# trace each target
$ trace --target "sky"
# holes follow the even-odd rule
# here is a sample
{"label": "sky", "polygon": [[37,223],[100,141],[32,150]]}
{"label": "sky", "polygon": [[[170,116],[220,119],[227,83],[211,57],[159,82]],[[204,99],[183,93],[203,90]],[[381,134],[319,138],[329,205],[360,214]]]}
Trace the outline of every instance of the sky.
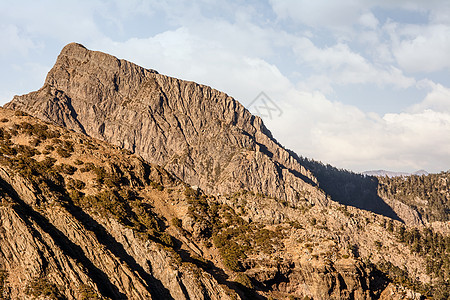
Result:
{"label": "sky", "polygon": [[21,1],[0,0],[0,106],[14,97],[40,88],[63,46],[71,42],[79,42],[89,49],[106,52],[163,74],[208,85],[226,93],[260,116],[275,138],[283,145],[300,155],[356,172],[380,169],[409,172],[424,169],[431,173],[450,170],[450,1],[426,0],[316,0],[216,1],[212,0],[168,1],[139,0]]}

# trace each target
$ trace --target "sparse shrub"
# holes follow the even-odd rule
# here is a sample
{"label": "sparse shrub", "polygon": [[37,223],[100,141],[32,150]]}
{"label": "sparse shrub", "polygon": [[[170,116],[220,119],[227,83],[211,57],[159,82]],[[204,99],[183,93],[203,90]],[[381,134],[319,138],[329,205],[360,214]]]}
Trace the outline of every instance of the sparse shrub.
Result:
{"label": "sparse shrub", "polygon": [[46,172],[48,169],[52,168],[54,164],[56,161],[57,160],[51,157],[46,157],[45,159],[40,162],[39,163],[40,168],[42,172]]}
{"label": "sparse shrub", "polygon": [[84,194],[77,190],[73,190],[69,192],[69,196],[74,203],[78,205],[82,201]]}
{"label": "sparse shrub", "polygon": [[80,299],[81,300],[89,300],[102,299],[93,288],[85,284],[83,284],[79,287]]}
{"label": "sparse shrub", "polygon": [[17,154],[17,153],[16,149],[5,144],[1,144],[3,145],[0,145],[0,153],[2,153],[4,155],[13,156]]}
{"label": "sparse shrub", "polygon": [[77,165],[83,165],[84,163],[84,162],[78,159],[74,161],[74,164]]}
{"label": "sparse shrub", "polygon": [[25,157],[32,157],[35,155],[37,155],[41,153],[37,150],[29,146],[25,145],[17,145],[16,147],[17,153]]}
{"label": "sparse shrub", "polygon": [[51,283],[45,278],[41,277],[34,280],[29,283],[24,292],[28,295],[36,297],[44,296],[46,300],[47,299],[64,299],[62,295],[60,293],[56,284],[52,283]]}
{"label": "sparse shrub", "polygon": [[382,243],[381,242],[377,240],[377,241],[374,242],[375,246],[377,249],[377,250],[381,250],[382,247]]}
{"label": "sparse shrub", "polygon": [[245,287],[249,289],[253,289],[254,287],[254,286],[250,278],[245,274],[240,273],[236,276],[236,280],[235,281],[239,283]]}
{"label": "sparse shrub", "polygon": [[45,148],[45,150],[50,151],[54,151],[55,148],[51,145],[46,145]]}
{"label": "sparse shrub", "polygon": [[54,145],[58,145],[62,144],[62,141],[57,137],[56,137],[52,139],[52,144]]}
{"label": "sparse shrub", "polygon": [[244,249],[235,242],[229,239],[226,234],[220,234],[222,235],[217,235],[213,237],[213,241],[216,247],[219,248],[219,252],[221,256],[224,266],[233,271],[238,272],[242,271],[242,267],[239,262],[240,259],[245,259],[246,257]]}
{"label": "sparse shrub", "polygon": [[4,286],[7,279],[8,274],[7,271],[3,270],[0,270],[0,299],[3,299]]}
{"label": "sparse shrub", "polygon": [[0,128],[0,140],[8,140],[12,137],[11,136],[8,132],[8,131],[3,128]]}
{"label": "sparse shrub", "polygon": [[96,167],[94,166],[93,170],[96,176],[96,180],[98,184],[103,184],[105,179],[108,175],[104,168],[105,167]]}
{"label": "sparse shrub", "polygon": [[89,163],[85,163],[83,167],[79,170],[84,173],[87,172],[88,172],[95,169],[95,165],[91,162],[87,162]]}
{"label": "sparse shrub", "polygon": [[31,140],[30,143],[31,146],[36,147],[41,143],[41,140],[39,138],[35,138]]}
{"label": "sparse shrub", "polygon": [[71,175],[72,175],[76,172],[77,168],[73,166],[66,164],[63,163],[55,167],[55,170],[64,174]]}
{"label": "sparse shrub", "polygon": [[173,237],[165,232],[161,233],[158,239],[165,245],[169,247],[174,247],[175,244],[174,243]]}
{"label": "sparse shrub", "polygon": [[84,189],[86,185],[85,184],[83,181],[76,179],[69,178],[67,184],[67,189],[73,189],[80,190]]}
{"label": "sparse shrub", "polygon": [[175,227],[181,229],[182,229],[182,220],[178,218],[174,218],[171,220],[171,224]]}
{"label": "sparse shrub", "polygon": [[22,111],[18,110],[16,110],[14,114],[16,116],[28,116],[28,114]]}
{"label": "sparse shrub", "polygon": [[59,146],[56,150],[58,155],[62,157],[63,158],[67,158],[71,156],[71,152],[64,148],[60,147]]}
{"label": "sparse shrub", "polygon": [[159,191],[163,191],[164,189],[164,187],[159,183],[152,181],[151,180],[150,185],[151,187],[158,190]]}
{"label": "sparse shrub", "polygon": [[63,141],[63,145],[64,149],[65,149],[70,152],[73,152],[74,150],[73,146],[73,142],[68,140],[64,140],[66,141]]}
{"label": "sparse shrub", "polygon": [[186,188],[184,194],[188,199],[199,199],[197,198],[201,195],[200,194],[197,188],[196,190],[195,190],[189,186],[186,186]]}

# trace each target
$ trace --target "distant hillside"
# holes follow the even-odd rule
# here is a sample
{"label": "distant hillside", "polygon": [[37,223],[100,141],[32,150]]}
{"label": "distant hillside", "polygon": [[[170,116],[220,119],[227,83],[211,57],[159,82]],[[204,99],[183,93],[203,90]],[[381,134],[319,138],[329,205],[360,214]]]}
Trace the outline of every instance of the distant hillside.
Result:
{"label": "distant hillside", "polygon": [[415,172],[411,173],[405,172],[397,172],[382,170],[375,170],[371,171],[366,171],[361,173],[368,176],[381,176],[394,177],[405,176],[418,175],[418,176],[422,175],[426,175],[430,174],[426,171],[424,170],[419,170]]}
{"label": "distant hillside", "polygon": [[430,222],[435,221],[450,222],[450,172],[443,172],[439,174],[414,175],[403,177],[379,177],[379,193],[385,198],[396,199],[404,203],[418,211],[424,219]]}

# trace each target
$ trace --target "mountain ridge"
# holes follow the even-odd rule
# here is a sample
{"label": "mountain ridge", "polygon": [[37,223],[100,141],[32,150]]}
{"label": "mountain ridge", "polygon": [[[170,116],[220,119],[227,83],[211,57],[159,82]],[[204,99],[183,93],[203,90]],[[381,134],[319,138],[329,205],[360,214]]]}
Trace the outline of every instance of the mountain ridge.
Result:
{"label": "mountain ridge", "polygon": [[[0,293],[4,298],[96,299],[262,299],[295,297],[321,299],[401,299],[406,295],[416,297],[410,286],[426,288],[405,275],[389,272],[403,266],[415,271],[423,282],[431,280],[425,269],[424,257],[408,254],[408,246],[396,241],[394,233],[384,229],[392,227],[395,232],[403,228],[401,223],[372,213],[334,203],[324,207],[303,199],[296,203],[289,203],[247,191],[222,196],[208,195],[192,188],[159,166],[147,164],[143,159],[116,146],[49,124],[20,112],[0,109],[0,242]],[[401,285],[399,280],[407,280],[408,286]]]}
{"label": "mountain ridge", "polygon": [[[399,299],[406,295],[412,299],[423,295],[446,296],[449,265],[444,259],[450,248],[444,225],[438,231],[432,226],[447,219],[448,212],[437,214],[437,210],[447,205],[449,195],[443,194],[430,210],[423,205],[432,201],[435,193],[432,182],[439,182],[443,191],[448,178],[427,176],[400,181],[357,174],[301,157],[280,145],[258,117],[253,116],[236,100],[224,93],[202,85],[166,76],[104,53],[88,50],[84,46],[72,43],[64,47],[40,90],[13,99],[6,107],[15,111],[1,109],[0,181],[6,219],[16,220],[14,206],[26,210],[18,217],[39,233],[47,224],[54,231],[42,233],[52,237],[43,244],[54,252],[63,247],[62,260],[72,257],[86,267],[89,274],[71,267],[66,270],[88,279],[82,282],[102,297],[115,297],[122,294],[131,299],[142,297],[184,299],[193,298],[204,299],[226,297],[247,299],[295,297],[311,297],[315,299]],[[66,297],[73,298],[63,273],[47,274],[37,267],[34,278],[26,277],[32,288],[38,283],[57,289],[59,283]],[[129,276],[132,286],[118,279],[110,267],[91,257],[88,247],[106,247],[105,261],[119,260],[119,269]],[[14,235],[9,228],[0,242],[17,252]],[[5,253],[3,261],[0,253],[0,275],[13,273]],[[76,224],[76,228],[66,228],[54,208]],[[98,239],[88,243],[74,237],[92,235]],[[50,123],[45,125],[28,114]],[[27,185],[35,188],[22,193]],[[61,138],[51,134],[60,131]],[[108,284],[102,287],[100,278]]]}
{"label": "mountain ridge", "polygon": [[[22,96],[17,96],[4,108],[20,109],[42,119],[107,141],[141,155],[150,162],[161,165],[192,185],[198,186],[209,193],[231,193],[243,188],[293,202],[302,193],[321,193],[318,189],[310,187],[318,182],[313,175],[276,142],[260,118],[252,115],[238,102],[224,93],[202,85],[169,77],[103,53],[89,50],[79,44],[72,43],[63,48],[54,66],[47,76],[44,85],[39,91]],[[327,199],[324,195],[316,198],[325,203]],[[265,170],[265,174],[260,173],[261,168]]]}

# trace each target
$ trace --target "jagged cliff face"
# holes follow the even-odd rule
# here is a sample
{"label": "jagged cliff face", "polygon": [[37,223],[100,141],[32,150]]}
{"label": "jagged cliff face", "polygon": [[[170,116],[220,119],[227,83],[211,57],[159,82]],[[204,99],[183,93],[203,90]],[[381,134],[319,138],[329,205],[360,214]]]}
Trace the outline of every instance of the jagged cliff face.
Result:
{"label": "jagged cliff face", "polygon": [[[143,159],[111,145],[43,122],[19,112],[0,109],[0,295],[7,299],[43,298],[60,299],[262,299],[270,298],[283,299],[290,297],[321,299],[395,299],[414,298],[416,294],[392,281],[371,263],[387,262],[415,272],[422,282],[430,281],[421,257],[408,254],[406,246],[399,244],[391,233],[384,229],[387,218],[367,212],[333,203],[326,207],[314,205],[303,196],[295,202],[282,201],[250,192],[242,192],[218,197],[203,194],[191,188],[161,167],[147,164]],[[381,239],[383,248],[374,250]]]}
{"label": "jagged cliff face", "polygon": [[[234,292],[224,288],[209,274],[193,265],[182,264],[178,255],[172,248],[171,239],[155,222],[160,221],[150,209],[147,191],[151,182],[175,187],[178,181],[166,172],[122,151],[61,129],[49,127],[28,117],[15,116],[13,112],[1,110],[0,142],[1,146],[0,167],[0,269],[2,277],[0,289],[2,299],[21,299],[44,296],[48,299],[98,299],[102,298],[119,299],[233,299]],[[120,196],[117,188],[124,183],[122,190]],[[129,203],[120,203],[126,196]],[[166,243],[162,242],[164,236],[168,237]],[[155,189],[154,197],[159,197]]]}
{"label": "jagged cliff face", "polygon": [[[90,51],[78,44],[70,44],[64,48],[41,90],[15,98],[5,106],[13,110],[0,110],[0,210],[2,226],[0,232],[0,290],[5,297],[18,298],[43,295],[73,299],[109,298],[148,299],[257,299],[294,297],[320,299],[402,299],[419,297],[410,288],[445,300],[448,294],[450,238],[432,231],[412,229],[409,225],[424,226],[417,211],[387,194],[377,194],[378,181],[300,158],[277,144],[259,118],[253,116],[240,104],[225,94],[205,86],[164,76],[103,53]],[[85,134],[77,134],[24,115],[23,111],[44,120]],[[348,207],[329,200],[318,184],[336,201],[356,207]],[[106,141],[117,146],[97,141],[89,136]],[[197,185],[205,192],[190,187]],[[145,160],[129,153],[140,154]],[[438,232],[446,233],[440,225]],[[394,221],[378,214],[390,216]]]}
{"label": "jagged cliff face", "polygon": [[315,195],[316,201],[326,202],[325,196],[311,185],[317,180],[274,140],[259,118],[252,115],[239,103],[224,93],[202,85],[169,77],[103,53],[90,51],[78,44],[69,44],[62,50],[55,65],[48,74],[44,85],[39,91],[15,98],[4,107],[24,111],[42,119],[106,141],[137,153],[150,162],[161,165],[190,184],[198,186],[209,193],[229,193],[244,189],[292,201],[306,193]]}

